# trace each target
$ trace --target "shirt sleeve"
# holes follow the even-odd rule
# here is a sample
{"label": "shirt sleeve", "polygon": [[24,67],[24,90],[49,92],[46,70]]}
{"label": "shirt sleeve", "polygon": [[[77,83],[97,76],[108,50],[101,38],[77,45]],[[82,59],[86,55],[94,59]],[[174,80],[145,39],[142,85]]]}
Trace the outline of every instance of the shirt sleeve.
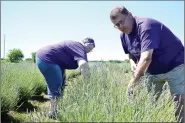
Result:
{"label": "shirt sleeve", "polygon": [[161,31],[159,26],[157,25],[152,25],[151,23],[147,23],[142,29],[141,27],[140,41],[141,39],[141,52],[148,51],[146,50],[154,49],[158,48],[158,46],[160,38],[160,33]]}
{"label": "shirt sleeve", "polygon": [[123,37],[123,34],[121,34],[120,37],[122,45],[123,51],[124,49],[125,54],[129,54],[129,52],[126,45],[125,41]]}
{"label": "shirt sleeve", "polygon": [[78,61],[79,60],[84,60],[88,62],[87,55],[86,50],[85,52],[85,47],[80,44],[79,44],[75,46],[74,46],[72,50],[73,50],[74,56],[74,60]]}

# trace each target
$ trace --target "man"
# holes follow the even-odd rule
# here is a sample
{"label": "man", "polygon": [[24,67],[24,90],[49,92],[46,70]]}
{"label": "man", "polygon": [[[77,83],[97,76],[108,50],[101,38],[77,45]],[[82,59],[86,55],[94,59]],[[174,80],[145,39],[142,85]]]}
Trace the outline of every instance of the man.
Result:
{"label": "man", "polygon": [[85,78],[89,77],[89,68],[87,56],[87,53],[91,52],[94,47],[95,49],[95,43],[93,39],[91,38],[85,38],[82,42],[74,41],[68,40],[70,41],[64,41],[51,45],[46,46],[37,51],[36,56],[36,63],[40,71],[43,75],[47,83],[48,95],[50,102],[51,106],[50,110],[49,117],[53,117],[56,111],[57,101],[58,97],[61,97],[64,88],[65,82],[65,69],[76,69],[79,67],[82,74]]}
{"label": "man", "polygon": [[[156,85],[155,86],[154,90],[157,95],[157,100],[160,95],[163,86],[165,82],[163,81],[168,81],[170,88],[171,95],[176,97],[175,100],[176,102],[178,100],[181,105],[182,107],[184,100],[184,47],[181,42],[179,38],[176,37],[172,31],[159,21],[149,18],[143,18],[135,16],[132,16],[131,12],[129,12],[124,6],[120,6],[113,9],[110,14],[110,18],[115,28],[119,29],[122,32],[120,37],[124,51],[128,55],[131,62],[131,67],[134,72],[134,75],[130,81],[128,85],[128,91],[132,91],[136,84],[138,84],[140,78],[144,72],[147,78],[148,86],[148,91],[152,90],[151,89],[152,85]],[[183,110],[180,114],[180,106],[176,112],[176,116],[181,115],[182,116],[179,118],[183,118]],[[180,97],[182,101],[179,101]],[[183,119],[177,119],[182,121]]]}

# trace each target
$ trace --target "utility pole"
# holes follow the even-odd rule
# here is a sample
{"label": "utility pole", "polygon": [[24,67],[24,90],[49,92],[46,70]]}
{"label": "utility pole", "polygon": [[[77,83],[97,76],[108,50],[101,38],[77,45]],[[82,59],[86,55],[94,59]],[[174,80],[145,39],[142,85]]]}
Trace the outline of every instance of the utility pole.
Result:
{"label": "utility pole", "polygon": [[4,60],[5,58],[5,33],[4,35]]}

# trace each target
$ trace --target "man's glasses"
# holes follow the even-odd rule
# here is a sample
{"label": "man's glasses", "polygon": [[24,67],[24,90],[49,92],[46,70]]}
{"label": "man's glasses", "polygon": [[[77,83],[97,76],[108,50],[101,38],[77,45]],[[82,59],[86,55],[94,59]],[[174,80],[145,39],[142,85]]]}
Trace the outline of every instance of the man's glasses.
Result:
{"label": "man's glasses", "polygon": [[124,25],[128,16],[127,15],[125,19],[120,21],[116,24],[115,23],[114,28],[118,28],[122,25]]}

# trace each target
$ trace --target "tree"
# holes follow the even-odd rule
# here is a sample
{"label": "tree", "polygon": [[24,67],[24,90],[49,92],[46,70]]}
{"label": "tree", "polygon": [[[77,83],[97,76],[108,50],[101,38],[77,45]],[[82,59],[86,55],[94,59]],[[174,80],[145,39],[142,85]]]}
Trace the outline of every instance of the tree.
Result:
{"label": "tree", "polygon": [[16,63],[22,61],[22,60],[24,57],[24,56],[21,50],[19,49],[15,49],[15,48],[11,50],[10,50],[8,54],[8,60],[11,62],[15,62]]}
{"label": "tree", "polygon": [[35,64],[36,62],[36,52],[32,52],[31,54],[32,56],[32,60]]}

